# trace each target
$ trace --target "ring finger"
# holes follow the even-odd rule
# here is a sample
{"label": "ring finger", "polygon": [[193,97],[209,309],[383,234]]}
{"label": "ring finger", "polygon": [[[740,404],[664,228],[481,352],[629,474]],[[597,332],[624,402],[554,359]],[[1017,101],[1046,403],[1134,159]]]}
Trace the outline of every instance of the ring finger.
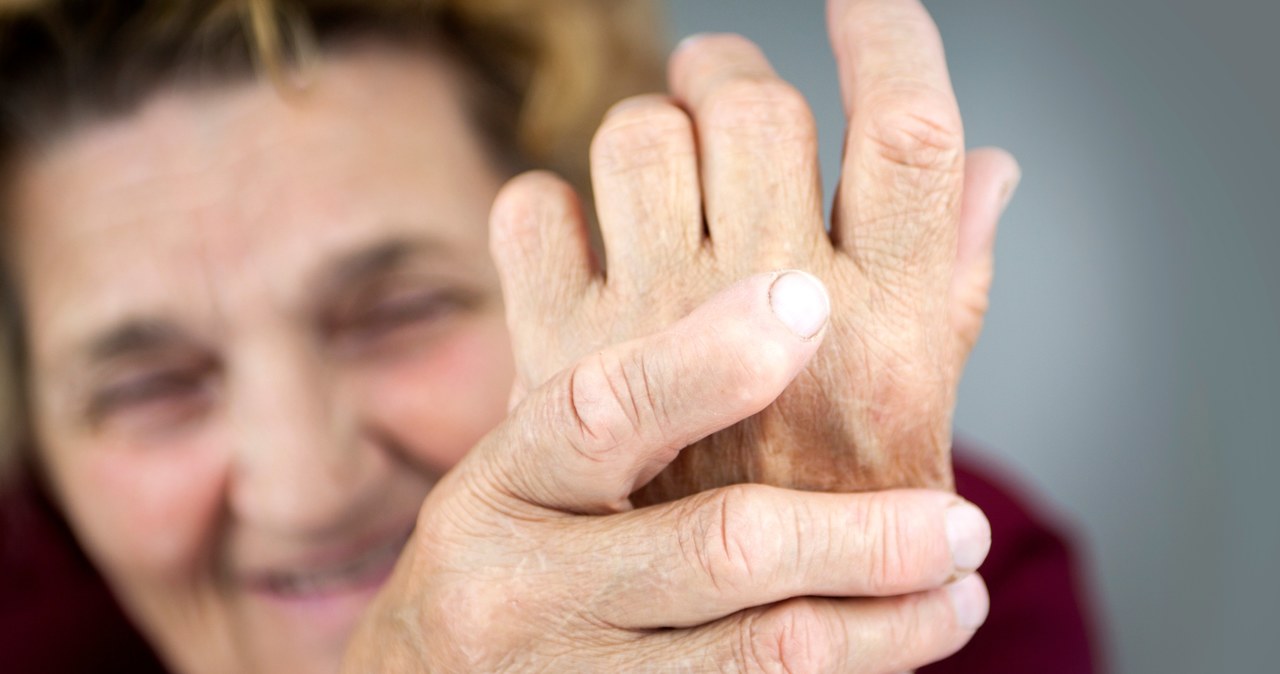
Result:
{"label": "ring finger", "polygon": [[910,595],[888,598],[843,600],[835,599],[803,598],[750,610],[693,630],[657,633],[648,637],[653,652],[674,670],[771,672],[776,671],[834,672],[889,674],[909,670],[946,658],[967,643],[986,617],[989,601],[985,586],[977,575],[971,575],[944,588]]}

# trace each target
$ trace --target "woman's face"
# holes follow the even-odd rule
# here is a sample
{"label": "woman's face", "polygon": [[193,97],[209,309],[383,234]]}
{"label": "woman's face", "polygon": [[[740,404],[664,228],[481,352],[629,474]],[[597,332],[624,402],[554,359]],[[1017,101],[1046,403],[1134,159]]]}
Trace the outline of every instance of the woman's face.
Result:
{"label": "woman's face", "polygon": [[349,631],[393,565],[432,483],[503,417],[513,372],[497,279],[487,251],[486,214],[501,180],[466,119],[456,87],[444,65],[420,53],[367,47],[331,56],[305,91],[286,101],[270,84],[249,82],[216,90],[163,92],[125,120],[101,122],[70,133],[22,163],[10,204],[30,348],[31,390],[39,450],[60,503],[81,541],[129,610],[173,665],[190,671],[320,671],[336,669]]}

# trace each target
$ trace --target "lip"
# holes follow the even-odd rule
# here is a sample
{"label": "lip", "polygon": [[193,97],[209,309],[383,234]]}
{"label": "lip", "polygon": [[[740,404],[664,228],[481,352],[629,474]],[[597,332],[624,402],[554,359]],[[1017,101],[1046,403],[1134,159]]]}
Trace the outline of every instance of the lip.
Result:
{"label": "lip", "polygon": [[274,564],[267,568],[241,575],[242,586],[255,595],[275,601],[293,603],[314,603],[355,595],[373,595],[390,576],[412,532],[412,528],[398,530],[392,534],[318,551],[292,562]]}

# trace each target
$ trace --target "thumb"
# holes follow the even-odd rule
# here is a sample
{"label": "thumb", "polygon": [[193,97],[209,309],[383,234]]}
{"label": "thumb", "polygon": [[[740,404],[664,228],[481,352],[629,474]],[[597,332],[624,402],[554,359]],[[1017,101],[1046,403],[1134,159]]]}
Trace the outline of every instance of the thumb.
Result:
{"label": "thumb", "polygon": [[951,323],[959,342],[959,357],[961,366],[977,340],[983,324],[989,301],[989,293],[993,275],[994,248],[997,225],[1020,179],[1020,171],[1016,161],[1008,152],[993,148],[971,150],[966,159],[965,180],[957,241],[957,253],[950,293]]}
{"label": "thumb", "polygon": [[807,273],[792,271],[752,276],[719,293],[683,319],[654,335],[616,345],[583,359],[527,395],[504,424],[477,447],[458,468],[482,479],[481,486],[529,503],[561,511],[597,513],[629,509],[628,496],[668,465],[685,446],[758,412],[779,396],[817,350],[829,318],[830,302],[822,282]]}

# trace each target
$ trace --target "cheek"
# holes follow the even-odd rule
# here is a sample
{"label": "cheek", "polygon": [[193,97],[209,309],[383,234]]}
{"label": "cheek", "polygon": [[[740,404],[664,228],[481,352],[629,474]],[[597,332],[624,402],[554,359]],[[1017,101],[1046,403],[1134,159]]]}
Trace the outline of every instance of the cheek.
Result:
{"label": "cheek", "polygon": [[444,471],[456,464],[466,452],[506,416],[506,405],[514,374],[508,334],[501,316],[477,319],[424,349],[379,365],[365,379],[364,398],[368,403],[368,415],[380,430],[395,438],[415,459],[436,470]]}
{"label": "cheek", "polygon": [[94,559],[110,573],[114,571],[153,580],[182,580],[204,567],[216,545],[218,517],[225,485],[226,467],[225,454],[216,450],[213,442],[192,437],[163,447],[137,448],[106,443],[82,448],[74,460],[54,467],[54,478],[73,528]]}

